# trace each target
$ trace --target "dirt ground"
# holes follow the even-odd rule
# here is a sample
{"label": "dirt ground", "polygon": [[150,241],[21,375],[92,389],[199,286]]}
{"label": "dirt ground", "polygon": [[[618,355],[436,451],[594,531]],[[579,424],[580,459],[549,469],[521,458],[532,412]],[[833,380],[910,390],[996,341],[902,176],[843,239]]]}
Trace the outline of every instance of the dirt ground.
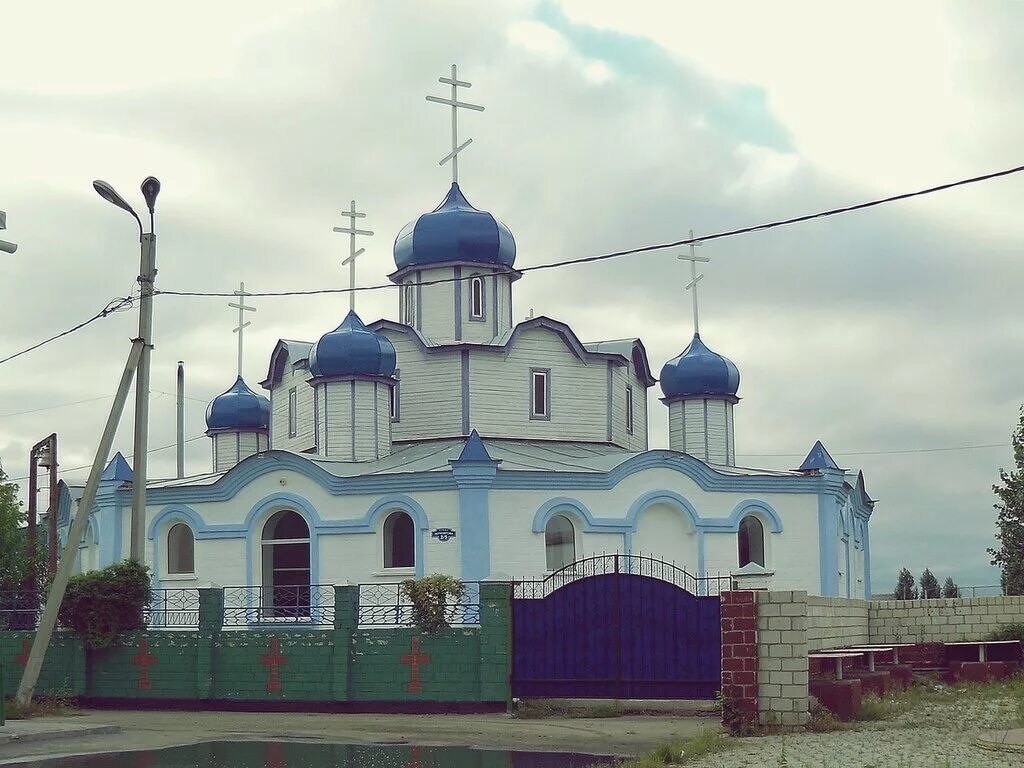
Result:
{"label": "dirt ground", "polygon": [[415,744],[425,746],[449,746],[616,755],[633,755],[653,748],[671,739],[689,737],[704,729],[719,727],[716,718],[685,716],[630,716],[611,718],[549,718],[533,720],[513,719],[504,715],[400,715],[344,714],[81,710],[75,722],[118,725],[120,732],[40,741],[0,744],[0,762],[31,757],[47,757],[95,752],[123,752],[221,740],[309,740],[361,744]]}

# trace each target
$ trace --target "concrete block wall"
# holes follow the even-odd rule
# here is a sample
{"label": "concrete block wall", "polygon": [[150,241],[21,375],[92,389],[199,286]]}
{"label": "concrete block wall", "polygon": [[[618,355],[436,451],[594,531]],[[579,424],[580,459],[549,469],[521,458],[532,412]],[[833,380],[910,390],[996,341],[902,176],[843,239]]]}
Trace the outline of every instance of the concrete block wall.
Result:
{"label": "concrete block wall", "polygon": [[757,613],[758,685],[757,711],[759,725],[799,726],[806,723],[808,718],[808,621],[809,599],[805,591],[757,591],[756,595]]}
{"label": "concrete block wall", "polygon": [[810,596],[807,599],[807,642],[810,651],[853,645],[863,645],[869,643],[869,605],[867,601],[854,599]]}
{"label": "concrete block wall", "polygon": [[[85,650],[78,636],[69,632],[56,632],[44,660],[39,681],[39,689],[55,695],[78,696],[83,693],[86,683],[86,657]],[[35,633],[31,631],[0,631],[0,664],[3,668],[4,689],[0,695],[14,696],[19,685]]]}
{"label": "concrete block wall", "polygon": [[990,632],[1008,624],[1024,623],[1024,596],[949,598],[921,600],[876,600],[869,603],[869,643],[907,642],[912,643],[935,643],[977,640],[982,639]]}

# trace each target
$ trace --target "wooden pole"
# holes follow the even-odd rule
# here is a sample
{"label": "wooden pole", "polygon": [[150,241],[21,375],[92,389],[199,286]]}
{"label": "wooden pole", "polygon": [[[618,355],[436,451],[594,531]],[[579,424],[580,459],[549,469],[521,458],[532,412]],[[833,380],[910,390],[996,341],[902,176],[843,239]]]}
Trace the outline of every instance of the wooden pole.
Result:
{"label": "wooden pole", "polygon": [[28,491],[27,547],[28,551],[27,567],[25,575],[25,588],[33,592],[38,589],[37,576],[38,524],[38,510],[37,506],[38,486],[38,471],[37,448],[35,445],[30,452]]}
{"label": "wooden pole", "polygon": [[55,432],[50,438],[49,494],[48,533],[48,573],[52,575],[56,572],[57,564],[57,554],[58,542],[57,533],[58,529],[57,520],[60,497],[58,487],[58,463],[57,458],[58,438]]}
{"label": "wooden pole", "polygon": [[16,702],[26,707],[31,701],[41,668],[57,622],[58,612],[76,559],[74,555],[85,531],[95,500],[101,474],[105,466],[134,376],[146,344],[144,338],[134,339],[92,466],[84,492],[71,524],[64,552],[54,578],[16,695]]}

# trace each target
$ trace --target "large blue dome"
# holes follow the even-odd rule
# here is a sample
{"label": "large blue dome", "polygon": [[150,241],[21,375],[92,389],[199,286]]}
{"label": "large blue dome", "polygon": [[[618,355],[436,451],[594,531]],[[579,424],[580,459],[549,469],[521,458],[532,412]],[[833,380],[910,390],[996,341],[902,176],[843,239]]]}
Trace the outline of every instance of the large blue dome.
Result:
{"label": "large blue dome", "polygon": [[476,209],[466,200],[457,183],[453,183],[446,197],[434,211],[422,215],[401,230],[394,244],[394,259],[398,269],[452,262],[470,262],[511,268],[515,262],[516,246],[511,231],[490,213]]}
{"label": "large blue dome", "polygon": [[740,379],[738,368],[732,361],[710,350],[702,341],[699,334],[695,334],[690,344],[680,355],[666,363],[661,370],[660,382],[663,393],[666,398],[697,396],[730,397],[734,398],[739,387]]}
{"label": "large blue dome", "polygon": [[316,377],[351,376],[393,376],[396,366],[396,353],[393,344],[386,337],[367,328],[355,312],[351,309],[341,324],[335,330],[323,335],[310,351],[308,361],[311,373]]}
{"label": "large blue dome", "polygon": [[233,386],[210,403],[206,415],[206,422],[209,431],[227,430],[242,431],[269,430],[271,407],[269,399],[251,390],[239,375]]}

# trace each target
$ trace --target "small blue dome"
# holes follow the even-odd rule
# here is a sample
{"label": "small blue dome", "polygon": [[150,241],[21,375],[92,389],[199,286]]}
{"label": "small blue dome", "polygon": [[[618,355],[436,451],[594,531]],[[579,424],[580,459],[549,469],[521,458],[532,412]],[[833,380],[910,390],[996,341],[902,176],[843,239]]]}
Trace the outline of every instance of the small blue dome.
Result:
{"label": "small blue dome", "polygon": [[513,267],[516,253],[515,241],[510,230],[490,213],[476,209],[466,200],[457,183],[453,183],[446,197],[434,211],[422,215],[405,226],[397,236],[393,251],[397,269],[450,262],[467,262],[507,267]]}
{"label": "small blue dome", "polygon": [[660,382],[663,393],[666,398],[701,396],[735,397],[740,381],[739,370],[733,362],[709,349],[702,341],[699,334],[695,334],[690,344],[680,355],[666,363],[661,370]]}
{"label": "small blue dome", "polygon": [[351,309],[339,327],[322,336],[310,351],[308,361],[310,370],[315,377],[350,376],[393,376],[396,366],[396,353],[393,344],[386,337],[367,328],[355,312]]}
{"label": "small blue dome", "polygon": [[269,430],[271,406],[268,398],[256,393],[247,386],[240,375],[231,388],[214,399],[207,408],[206,419],[208,430],[235,430],[242,431]]}

